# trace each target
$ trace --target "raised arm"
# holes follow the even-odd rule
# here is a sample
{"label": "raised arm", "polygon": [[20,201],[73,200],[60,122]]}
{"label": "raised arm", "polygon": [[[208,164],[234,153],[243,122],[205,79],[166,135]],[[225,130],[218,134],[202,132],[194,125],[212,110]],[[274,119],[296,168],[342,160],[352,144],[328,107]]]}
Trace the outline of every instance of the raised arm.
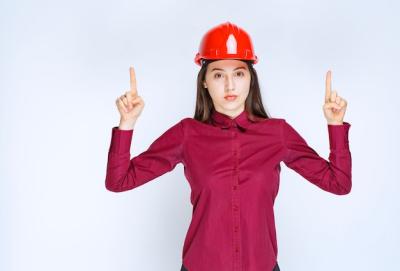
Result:
{"label": "raised arm", "polygon": [[116,103],[117,108],[120,114],[120,126],[112,128],[111,141],[109,149],[105,185],[108,190],[115,192],[120,192],[132,189],[141,185],[171,170],[182,160],[183,132],[183,127],[182,120],[167,130],[152,143],[147,150],[130,159],[130,148],[135,124],[145,105],[143,100],[138,94],[136,82],[136,77],[134,68],[130,66],[130,90],[123,95],[117,98]]}
{"label": "raised arm", "polygon": [[331,71],[326,72],[325,93],[323,108],[323,112],[326,119],[328,128],[330,152],[328,161],[318,155],[316,151],[312,149],[294,128],[284,120],[281,127],[282,141],[285,151],[283,160],[286,165],[297,172],[305,178],[322,189],[337,195],[344,195],[350,193],[352,185],[351,170],[352,166],[351,153],[349,147],[348,135],[351,124],[343,121],[347,106],[347,101],[342,97],[338,95],[337,91],[332,91],[331,82]]}

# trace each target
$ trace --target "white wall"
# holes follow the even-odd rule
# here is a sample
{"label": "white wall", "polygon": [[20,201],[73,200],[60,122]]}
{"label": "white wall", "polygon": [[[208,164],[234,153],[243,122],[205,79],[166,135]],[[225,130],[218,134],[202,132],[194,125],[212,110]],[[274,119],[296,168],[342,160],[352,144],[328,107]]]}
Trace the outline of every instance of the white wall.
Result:
{"label": "white wall", "polygon": [[180,269],[183,242],[191,217],[190,190],[180,165],[173,171],[137,189],[118,194],[107,191],[104,185],[106,162],[112,127],[118,125],[119,117],[114,100],[129,88],[129,64],[136,68],[138,90],[147,105],[135,127],[131,156],[144,151],[156,137],[181,118],[194,115],[196,76],[199,68],[193,61],[202,35],[211,27],[227,20],[237,24],[251,33],[260,62],[256,66],[260,79],[264,104],[272,116],[286,118],[323,157],[328,157],[328,132],[322,110],[326,70],[332,69],[333,88],[349,102],[345,120],[351,123],[350,144],[353,160],[353,187],[351,194],[341,197],[323,191],[286,167],[282,167],[280,191],[275,205],[279,252],[278,259],[282,271],[385,270],[399,270],[399,170],[399,81],[399,3],[394,1],[154,1],[44,1],[2,0],[0,4],[0,183],[0,270],[77,270],[172,270]]}

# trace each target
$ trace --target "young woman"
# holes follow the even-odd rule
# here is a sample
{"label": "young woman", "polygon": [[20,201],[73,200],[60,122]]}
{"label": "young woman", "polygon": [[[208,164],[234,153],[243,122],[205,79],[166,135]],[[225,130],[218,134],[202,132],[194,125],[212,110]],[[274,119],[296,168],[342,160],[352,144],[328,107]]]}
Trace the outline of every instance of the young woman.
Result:
{"label": "young woman", "polygon": [[342,120],[348,103],[331,88],[331,72],[327,73],[323,109],[329,134],[330,155],[328,161],[318,155],[285,119],[268,117],[264,110],[257,75],[253,65],[258,61],[249,36],[243,29],[229,22],[211,28],[204,36],[194,62],[201,66],[197,80],[197,98],[194,118],[185,118],[177,122],[160,136],[143,152],[130,159],[130,149],[134,125],[144,107],[144,102],[137,92],[134,69],[130,67],[131,89],[115,101],[121,117],[119,127],[113,127],[109,151],[105,186],[109,191],[120,192],[136,188],[174,169],[178,163],[183,163],[185,176],[191,187],[192,219],[183,246],[181,270],[196,271],[215,271],[219,270],[234,271],[280,271],[277,259],[278,252],[273,205],[279,189],[280,167],[281,162],[321,189],[337,195],[347,195],[351,189],[351,156],[348,139],[349,123]]}

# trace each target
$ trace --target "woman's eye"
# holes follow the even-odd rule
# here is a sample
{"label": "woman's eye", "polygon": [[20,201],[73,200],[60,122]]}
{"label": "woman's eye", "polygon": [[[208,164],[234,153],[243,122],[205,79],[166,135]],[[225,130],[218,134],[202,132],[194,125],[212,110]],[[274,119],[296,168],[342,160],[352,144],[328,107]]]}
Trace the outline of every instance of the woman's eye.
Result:
{"label": "woman's eye", "polygon": [[[214,76],[214,78],[218,78],[217,79],[222,77],[222,74],[218,73],[217,72]],[[240,71],[241,72],[237,72],[236,74],[241,77],[243,77],[245,75],[244,72]]]}

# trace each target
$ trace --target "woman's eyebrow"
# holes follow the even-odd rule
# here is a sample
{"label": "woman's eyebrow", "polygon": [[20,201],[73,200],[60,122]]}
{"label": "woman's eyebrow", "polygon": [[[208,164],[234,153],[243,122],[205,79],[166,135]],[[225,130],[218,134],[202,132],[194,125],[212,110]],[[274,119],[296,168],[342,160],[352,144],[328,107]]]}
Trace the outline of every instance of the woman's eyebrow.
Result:
{"label": "woman's eyebrow", "polygon": [[[234,71],[240,69],[245,69],[245,67],[243,66],[241,66],[236,68],[235,67]],[[224,71],[224,69],[218,68],[213,68],[211,71],[211,72],[215,70],[219,70]]]}

